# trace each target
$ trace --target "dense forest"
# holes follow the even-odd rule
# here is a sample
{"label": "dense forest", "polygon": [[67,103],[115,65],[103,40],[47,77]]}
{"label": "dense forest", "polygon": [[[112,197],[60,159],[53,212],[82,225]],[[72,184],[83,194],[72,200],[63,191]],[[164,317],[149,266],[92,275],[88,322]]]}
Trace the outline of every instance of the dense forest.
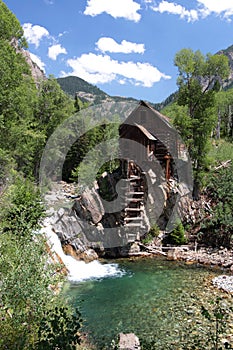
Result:
{"label": "dense forest", "polygon": [[[47,262],[48,258],[44,238],[37,234],[45,211],[37,185],[41,155],[48,139],[57,127],[66,119],[87,105],[65,93],[55,78],[50,76],[38,82],[34,82],[30,69],[21,52],[28,48],[19,22],[2,1],[0,0],[0,132],[0,280],[0,349],[76,349],[80,341],[79,329],[81,320],[79,312],[72,309],[60,293],[56,294],[53,290],[65,277],[56,273],[61,267]],[[206,194],[213,204],[209,218],[202,222],[202,240],[217,246],[221,245],[232,248],[233,215],[232,211],[233,203],[232,165],[233,153],[233,89],[225,90],[221,89],[221,83],[229,74],[228,62],[226,56],[204,56],[199,52],[184,49],[175,57],[175,64],[179,70],[178,93],[169,100],[169,104],[164,108],[163,113],[171,117],[171,121],[179,131],[188,148],[193,163],[195,186],[193,195],[195,200]],[[91,167],[82,163],[83,156],[101,140],[111,139],[117,132],[117,122],[114,129],[109,129],[105,124],[82,137],[67,156],[64,178],[68,181],[76,180],[78,176],[87,177],[91,171]],[[216,168],[221,162],[231,160],[228,167]],[[69,86],[71,96],[78,87]],[[109,164],[100,171],[109,170]],[[93,93],[100,91],[93,86]],[[75,163],[73,157],[76,153]]]}

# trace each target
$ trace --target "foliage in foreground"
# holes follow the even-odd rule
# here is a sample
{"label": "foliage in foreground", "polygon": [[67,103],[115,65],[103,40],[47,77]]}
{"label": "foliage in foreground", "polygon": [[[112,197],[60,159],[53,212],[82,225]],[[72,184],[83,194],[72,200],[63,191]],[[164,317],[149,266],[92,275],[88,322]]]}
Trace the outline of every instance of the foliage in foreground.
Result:
{"label": "foliage in foreground", "polygon": [[55,349],[74,350],[76,349],[76,345],[81,343],[80,335],[78,332],[81,326],[81,316],[78,310],[73,314],[70,313],[70,309],[67,307],[56,307],[52,308],[45,313],[43,318],[40,323],[38,334],[38,340],[36,346],[36,350],[46,350]]}
{"label": "foliage in foreground", "polygon": [[[45,239],[33,230],[38,229],[38,222],[43,212],[43,207],[40,202],[37,190],[31,182],[17,175],[13,184],[9,184],[0,204],[1,213],[0,240],[0,317],[1,321],[0,334],[0,349],[41,350],[43,343],[43,349],[74,349],[76,344],[80,343],[80,336],[78,332],[80,325],[80,315],[76,313],[68,306],[66,301],[60,294],[56,295],[53,290],[63,278],[55,272],[60,267],[48,262],[48,254],[46,250]],[[70,340],[65,346],[61,344],[68,336]]]}

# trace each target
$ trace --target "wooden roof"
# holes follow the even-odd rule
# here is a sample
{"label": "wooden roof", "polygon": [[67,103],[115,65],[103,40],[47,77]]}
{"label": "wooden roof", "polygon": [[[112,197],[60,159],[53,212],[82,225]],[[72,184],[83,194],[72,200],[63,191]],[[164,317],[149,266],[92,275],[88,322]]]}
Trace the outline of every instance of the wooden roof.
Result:
{"label": "wooden roof", "polygon": [[155,115],[164,121],[167,125],[168,126],[171,128],[172,127],[170,123],[171,123],[170,118],[169,118],[153,108],[147,103],[145,101],[141,100],[139,104],[140,106],[144,106],[151,110]]}
{"label": "wooden roof", "polygon": [[135,124],[142,132],[148,139],[155,141],[157,140],[146,128],[141,125],[140,125],[136,123]]}

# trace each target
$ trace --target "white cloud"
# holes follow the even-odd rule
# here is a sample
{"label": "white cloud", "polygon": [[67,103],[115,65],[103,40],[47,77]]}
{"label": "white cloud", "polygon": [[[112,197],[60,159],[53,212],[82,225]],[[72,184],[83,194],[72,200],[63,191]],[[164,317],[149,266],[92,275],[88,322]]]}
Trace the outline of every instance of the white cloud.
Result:
{"label": "white cloud", "polygon": [[41,70],[45,71],[45,63],[43,62],[42,61],[40,57],[30,52],[30,56],[33,62],[34,62],[38,65]]}
{"label": "white cloud", "polygon": [[118,80],[118,83],[122,85],[125,85],[126,84],[126,80],[125,79],[122,79]]}
{"label": "white cloud", "polygon": [[55,44],[48,48],[48,57],[53,60],[56,60],[58,55],[61,54],[67,54],[67,53],[66,49],[59,44]]}
{"label": "white cloud", "polygon": [[52,0],[44,0],[44,2],[48,5],[53,5],[54,3],[54,1]]}
{"label": "white cloud", "polygon": [[108,37],[101,37],[96,44],[98,49],[103,52],[120,53],[133,53],[131,52],[143,54],[145,50],[144,44],[139,44],[131,42],[124,40],[119,44],[112,38]]}
{"label": "white cloud", "polygon": [[200,6],[201,5],[202,6],[200,11],[206,16],[212,13],[214,13],[218,15],[223,15],[223,17],[228,18],[233,15],[233,1],[231,0],[197,0]]}
{"label": "white cloud", "polygon": [[155,6],[151,8],[156,12],[158,12],[162,13],[166,12],[170,14],[179,15],[181,19],[187,19],[188,22],[198,20],[198,11],[194,10],[188,10],[184,7],[180,5],[173,2],[169,2],[164,0],[163,1],[159,3],[159,5],[155,7]]}
{"label": "white cloud", "polygon": [[49,37],[49,33],[47,29],[41,26],[37,25],[33,25],[30,23],[27,23],[23,24],[24,35],[29,44],[33,44],[38,48],[43,37]]}
{"label": "white cloud", "polygon": [[105,12],[115,18],[119,18],[119,17],[123,18],[137,22],[140,20],[141,16],[138,12],[139,9],[140,11],[140,4],[139,4],[133,0],[88,0],[87,2],[87,6],[84,12],[85,15],[95,16],[101,14]]}
{"label": "white cloud", "polygon": [[[66,75],[75,75],[82,78],[87,81],[93,84],[102,83],[109,83],[114,80],[119,81],[122,85],[122,81],[128,81],[135,85],[138,85],[146,87],[152,87],[154,83],[158,82],[162,79],[170,79],[171,77],[162,73],[155,67],[148,63],[132,62],[120,62],[116,60],[111,59],[109,55],[98,55],[91,53],[87,54],[82,54],[79,58],[71,59],[67,60],[67,64],[72,68],[72,72],[70,72]],[[65,74],[63,71],[63,77]]]}
{"label": "white cloud", "polygon": [[[200,18],[204,18],[212,14],[214,14],[230,20],[230,18],[233,14],[233,0],[197,0],[197,9],[188,10],[184,7],[174,2],[170,2],[165,0],[162,0],[159,4],[155,6],[151,6],[152,10],[162,13],[166,12],[170,14],[179,15],[181,19],[186,19],[189,23],[197,20]],[[144,0],[146,2],[144,3],[151,2],[151,0]]]}

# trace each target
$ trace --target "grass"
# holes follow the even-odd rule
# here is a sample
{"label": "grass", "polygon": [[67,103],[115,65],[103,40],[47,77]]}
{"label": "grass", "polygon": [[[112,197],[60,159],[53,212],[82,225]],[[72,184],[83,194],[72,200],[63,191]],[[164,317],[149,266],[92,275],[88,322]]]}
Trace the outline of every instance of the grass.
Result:
{"label": "grass", "polygon": [[230,159],[233,160],[233,142],[226,141],[222,139],[218,140],[213,140],[208,154],[208,157],[211,163],[219,163]]}

